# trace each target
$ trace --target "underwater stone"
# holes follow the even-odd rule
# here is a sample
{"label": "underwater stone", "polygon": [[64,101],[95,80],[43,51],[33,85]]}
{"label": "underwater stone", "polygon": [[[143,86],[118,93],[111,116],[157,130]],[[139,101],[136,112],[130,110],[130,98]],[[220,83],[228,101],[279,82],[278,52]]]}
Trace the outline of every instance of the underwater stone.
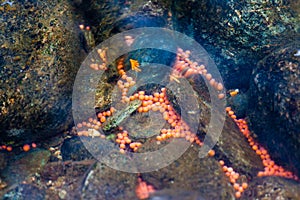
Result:
{"label": "underwater stone", "polygon": [[251,122],[251,126],[257,135],[259,140],[269,151],[274,158],[282,163],[285,163],[286,167],[298,175],[300,174],[300,138],[299,134],[300,126],[300,66],[299,67],[300,58],[295,56],[296,48],[299,47],[300,43],[296,42],[284,46],[274,51],[262,60],[260,62],[257,67],[253,72],[249,94],[249,105],[247,113]]}
{"label": "underwater stone", "polygon": [[31,1],[26,1],[22,3],[14,3],[15,12],[8,12],[1,11],[0,20],[4,22],[0,24],[0,53],[1,57],[0,62],[0,100],[1,104],[0,117],[0,127],[1,134],[0,139],[2,143],[11,143],[12,141],[17,145],[26,142],[38,141],[58,134],[66,130],[72,125],[71,108],[71,103],[72,85],[82,56],[80,53],[78,35],[75,28],[74,19],[74,13],[68,2],[61,2],[57,1],[32,3]]}

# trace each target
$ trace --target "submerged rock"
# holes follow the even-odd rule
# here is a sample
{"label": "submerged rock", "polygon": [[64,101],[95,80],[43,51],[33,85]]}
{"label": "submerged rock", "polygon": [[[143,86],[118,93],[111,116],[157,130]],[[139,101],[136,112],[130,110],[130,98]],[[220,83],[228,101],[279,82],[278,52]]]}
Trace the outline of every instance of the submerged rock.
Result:
{"label": "submerged rock", "polygon": [[[252,11],[240,5],[249,5],[252,1],[235,5],[233,0],[228,2],[214,1],[181,1],[165,2],[160,5],[155,1],[116,1],[112,2],[90,1],[75,1],[89,18],[88,22],[94,23],[95,28],[91,28],[97,42],[101,42],[113,34],[129,29],[146,26],[171,27],[171,17],[174,16],[173,27],[185,29],[200,41],[206,41],[211,52],[222,55],[214,57],[218,63],[229,64],[222,69],[229,86],[234,84],[247,88],[249,76],[256,61],[257,52],[263,49],[269,38],[282,33],[280,28],[286,21],[279,24],[276,18],[272,27],[262,21],[265,26],[255,29],[258,18],[261,14],[276,12],[276,2],[266,4],[254,3],[249,9],[253,9],[253,20],[249,15]],[[63,26],[60,20],[51,20],[36,26],[45,26],[45,30],[36,29],[37,34],[31,36],[40,42],[35,46],[35,39],[25,47],[36,47],[35,51],[23,56],[30,63],[19,73],[15,73],[15,68],[7,66],[9,56],[13,53],[8,42],[3,44],[7,52],[1,62],[5,70],[0,72],[4,77],[3,82],[8,89],[6,102],[1,114],[6,116],[3,130],[6,137],[12,135],[29,139],[46,137],[62,130],[69,125],[71,81],[76,71],[76,48],[79,44],[74,32],[64,32],[70,25]],[[239,183],[245,182],[249,185],[247,191],[251,194],[243,193],[242,198],[254,197],[253,199],[270,195],[274,198],[277,193],[272,185],[282,188],[281,197],[300,197],[294,188],[299,187],[299,183],[284,179],[273,177],[257,178],[257,172],[264,169],[262,163],[232,120],[228,118],[225,124],[222,135],[215,146],[215,157],[199,158],[199,146],[193,145],[179,158],[164,168],[140,175],[145,182],[152,185],[156,191],[150,199],[185,199],[180,195],[198,199],[233,199],[235,192],[218,161],[222,159],[240,175]],[[85,160],[91,157],[77,137],[65,141],[61,148],[63,162],[49,163],[42,175],[42,185],[49,188],[48,192],[50,199],[64,198],[68,195],[83,199],[137,199],[135,192],[138,175],[115,170],[93,160]],[[49,151],[38,152],[34,151],[9,163],[2,175],[8,183],[22,181],[46,164],[40,159],[39,153],[46,163]],[[210,95],[200,76],[194,76],[188,79],[190,84],[194,86],[195,92],[186,97],[197,96],[198,107],[189,104],[184,105],[191,111],[200,109],[199,123],[195,131],[199,137],[207,136],[212,112],[210,108]],[[95,98],[88,101],[96,102],[97,110],[102,111],[109,107],[112,88],[110,84],[104,84]],[[153,51],[143,51],[135,58],[144,61],[156,61],[162,60],[167,64],[171,63],[171,55],[158,53],[152,59]],[[127,133],[138,136],[144,132],[159,131],[145,123],[140,126],[132,121],[127,123],[135,132]],[[288,62],[280,66],[287,72],[288,84],[291,93],[295,92],[292,78],[297,78]],[[82,141],[90,143],[90,151],[94,148],[105,153],[106,146],[99,145],[97,138],[82,138]],[[258,108],[264,93],[254,92],[256,96],[248,100]],[[267,115],[265,119],[257,118],[257,114],[265,113],[254,112],[254,123],[258,125],[274,119]],[[47,11],[60,6],[58,2],[46,2],[50,4],[37,4]],[[152,140],[142,146],[141,151],[152,151],[157,143]],[[67,12],[66,18],[73,26],[71,9],[66,5],[61,12]],[[265,31],[264,41],[250,40],[258,37],[261,31]],[[293,106],[285,100],[281,109],[285,111]],[[30,199],[26,194],[32,190],[31,186],[23,186],[24,196]],[[176,102],[171,93],[167,93],[172,106],[176,107]],[[21,56],[17,55],[12,59],[16,62],[25,62]],[[283,9],[285,14],[290,12],[281,3],[278,10]],[[291,123],[298,123],[298,118],[286,118]],[[29,13],[36,10],[30,7],[30,3],[26,2]],[[15,90],[9,89],[9,84],[15,87],[17,96],[13,97]],[[298,143],[292,143],[287,150],[297,147]],[[268,99],[265,112],[271,112]],[[247,102],[247,97],[243,98],[236,105]],[[152,125],[158,125],[162,121],[157,118]],[[258,189],[261,185],[266,189],[263,193]],[[220,48],[213,48],[214,44],[222,44]],[[118,75],[107,77],[115,81]],[[287,156],[292,161],[297,154]],[[14,83],[7,78],[13,74]],[[290,32],[295,31],[295,27],[289,27]],[[244,107],[239,112],[244,116]],[[276,151],[270,151],[271,155],[276,155]],[[274,55],[287,55],[283,52]],[[282,147],[276,146],[279,150],[284,151]],[[138,89],[152,90],[146,87]],[[273,185],[266,184],[269,180]],[[288,19],[287,23],[294,23]],[[35,28],[30,27],[29,32]],[[248,63],[251,58],[255,59]]]}
{"label": "submerged rock", "polygon": [[295,182],[295,181],[282,178],[278,177],[258,177],[253,179],[253,180],[250,184],[250,189],[245,191],[244,198],[241,199],[249,200],[264,199],[268,200],[277,199],[300,199],[300,196],[299,183]]}
{"label": "submerged rock", "polygon": [[[142,174],[142,178],[148,183],[154,186],[155,190],[159,193],[154,193],[152,198],[161,196],[164,190],[176,191],[179,190],[183,192],[189,193],[189,191],[199,192],[202,196],[217,199],[228,199],[232,194],[232,190],[228,184],[227,180],[218,164],[214,159],[208,158],[199,159],[197,148],[190,148],[183,156],[165,168],[152,172]],[[137,199],[134,192],[137,182],[137,175],[119,171],[117,171],[106,166],[104,164],[98,163],[95,168],[89,172],[83,184],[81,194],[81,198],[86,199],[92,199],[97,197],[101,199],[118,199],[123,198],[128,199],[130,198]],[[168,193],[169,197],[173,193]]]}
{"label": "submerged rock", "polygon": [[148,199],[153,200],[178,200],[176,199],[185,200],[192,200],[190,199],[197,200],[206,200],[200,192],[193,191],[189,191],[171,190],[162,190],[157,192],[156,192]]}
{"label": "submerged rock", "polygon": [[18,183],[23,181],[30,176],[41,171],[48,161],[50,157],[50,152],[46,150],[40,149],[36,149],[29,152],[24,152],[21,154],[16,156],[11,160],[9,162],[6,167],[2,172],[1,170],[1,175],[7,183],[11,185],[12,184]]}
{"label": "submerged rock", "polygon": [[15,11],[8,10],[8,6],[0,10],[0,19],[2,22],[0,25],[0,83],[1,87],[0,92],[1,111],[0,116],[0,127],[1,134],[0,139],[2,143],[13,141],[18,144],[26,142],[37,141],[59,133],[64,131],[72,124],[71,111],[71,102],[72,86],[78,67],[79,69],[81,57],[79,49],[80,45],[77,31],[77,27],[74,21],[75,15],[71,5],[67,2],[53,1],[49,2],[39,1],[16,1],[9,7]]}
{"label": "submerged rock", "polygon": [[94,168],[94,169],[90,170],[85,179],[81,188],[80,199],[110,199],[114,200],[121,199],[136,199],[134,192],[135,188],[136,180],[136,175],[114,170],[98,162]]}
{"label": "submerged rock", "polygon": [[226,88],[242,88],[246,90],[249,88],[249,82],[252,70],[255,68],[257,62],[275,48],[290,41],[294,41],[295,34],[299,34],[300,29],[299,24],[299,1],[274,1],[268,0],[264,1],[256,0],[248,0],[244,1],[230,0],[226,1],[212,0],[196,1],[192,0],[184,1],[177,0],[172,2],[172,11],[174,28],[194,38],[203,45],[213,58],[217,65],[225,81]]}
{"label": "submerged rock", "polygon": [[261,61],[253,72],[250,91],[250,96],[249,107],[247,113],[251,123],[251,127],[257,135],[260,142],[268,149],[274,160],[278,161],[299,176],[300,174],[300,133],[299,135],[300,126],[300,57],[294,55],[300,46],[300,42],[285,45],[285,46],[275,51]]}
{"label": "submerged rock", "polygon": [[129,29],[144,27],[166,27],[170,22],[171,18],[167,14],[169,7],[170,3],[167,1],[160,1],[162,2],[145,0],[137,1],[128,1],[123,0],[119,1],[105,1],[107,2],[99,1],[83,1],[79,8],[88,18],[90,25],[93,25],[92,31],[95,36],[96,43],[102,42],[110,36]]}
{"label": "submerged rock", "polygon": [[63,143],[61,147],[62,159],[65,161],[69,160],[76,161],[93,158],[93,157],[88,151],[82,142],[79,137],[71,137],[73,138],[66,139]]}
{"label": "submerged rock", "polygon": [[37,200],[41,200],[45,199],[46,192],[43,190],[33,185],[29,184],[19,184],[13,189],[8,192],[3,196],[3,200],[11,200],[15,199],[22,200],[32,199]]}

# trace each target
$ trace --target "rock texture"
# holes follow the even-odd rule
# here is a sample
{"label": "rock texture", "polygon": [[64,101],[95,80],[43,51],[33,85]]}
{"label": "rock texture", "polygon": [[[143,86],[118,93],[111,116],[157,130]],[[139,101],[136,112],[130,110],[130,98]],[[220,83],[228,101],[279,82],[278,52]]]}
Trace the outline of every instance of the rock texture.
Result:
{"label": "rock texture", "polygon": [[300,57],[296,55],[298,49],[300,44],[298,41],[284,46],[275,51],[261,61],[253,72],[250,91],[249,92],[250,96],[249,107],[247,112],[251,122],[251,126],[257,135],[260,142],[266,146],[270,151],[271,155],[277,160],[280,161],[293,171],[297,171],[298,175],[300,174],[300,153],[299,149],[300,145],[300,78]]}
{"label": "rock texture", "polygon": [[68,2],[54,1],[49,2],[39,1],[24,1],[20,2],[13,2],[12,5],[4,4],[0,7],[0,73],[0,128],[1,134],[0,139],[1,143],[5,142],[11,144],[21,142],[37,141],[55,135],[64,131],[72,124],[71,111],[71,98],[73,81],[80,64],[80,45],[76,22],[74,22],[75,15],[72,7]]}
{"label": "rock texture", "polygon": [[275,48],[277,48],[281,45],[294,40],[294,36],[299,33],[299,10],[295,9],[300,6],[298,1],[275,1],[247,0],[242,2],[234,0],[225,1],[213,0],[195,1],[191,0],[187,1],[179,1],[172,1],[172,18],[175,29],[195,38],[208,51],[219,68],[225,83],[226,88],[238,88],[246,91],[249,87],[249,82],[252,70],[255,68],[257,62],[265,56]]}

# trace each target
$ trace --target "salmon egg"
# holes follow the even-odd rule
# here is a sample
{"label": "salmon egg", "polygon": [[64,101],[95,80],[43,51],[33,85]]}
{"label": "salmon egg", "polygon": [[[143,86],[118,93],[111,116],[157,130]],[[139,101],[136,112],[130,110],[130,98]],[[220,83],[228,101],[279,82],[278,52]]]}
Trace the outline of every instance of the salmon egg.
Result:
{"label": "salmon egg", "polygon": [[23,146],[23,150],[26,152],[30,150],[30,145],[26,144]]}

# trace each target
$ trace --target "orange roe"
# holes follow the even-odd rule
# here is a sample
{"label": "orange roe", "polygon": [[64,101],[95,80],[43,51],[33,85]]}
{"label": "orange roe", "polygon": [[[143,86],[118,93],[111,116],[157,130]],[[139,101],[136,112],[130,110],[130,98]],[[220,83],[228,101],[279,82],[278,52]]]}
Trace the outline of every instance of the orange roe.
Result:
{"label": "orange roe", "polygon": [[[279,176],[296,180],[299,180],[299,178],[291,172],[289,171],[284,170],[281,166],[279,166],[272,160],[271,160],[270,156],[265,148],[264,148],[256,142],[255,142],[253,137],[250,134],[250,132],[247,123],[244,119],[238,119],[238,120],[234,118],[235,122],[239,128],[241,133],[246,137],[250,145],[257,155],[261,158],[262,162],[265,167],[264,171],[262,171],[258,172],[257,176],[261,177],[262,176]],[[227,107],[226,110],[229,116],[235,116],[233,111],[232,111],[230,107]]]}
{"label": "orange roe", "polygon": [[209,150],[208,154],[211,158],[212,157],[215,155],[215,151],[213,150]]}
{"label": "orange roe", "polygon": [[100,122],[103,123],[106,121],[106,118],[103,116],[100,117]]}
{"label": "orange roe", "polygon": [[138,178],[138,183],[135,191],[136,193],[136,197],[137,195],[138,199],[145,199],[149,198],[151,193],[155,192],[155,190],[153,186],[148,184],[140,178]]}
{"label": "orange roe", "polygon": [[11,146],[7,146],[6,149],[9,153],[10,152],[12,151],[12,147]]}
{"label": "orange roe", "polygon": [[25,144],[24,146],[23,144],[23,151],[27,152],[28,151],[30,150],[30,145],[29,144]]}

